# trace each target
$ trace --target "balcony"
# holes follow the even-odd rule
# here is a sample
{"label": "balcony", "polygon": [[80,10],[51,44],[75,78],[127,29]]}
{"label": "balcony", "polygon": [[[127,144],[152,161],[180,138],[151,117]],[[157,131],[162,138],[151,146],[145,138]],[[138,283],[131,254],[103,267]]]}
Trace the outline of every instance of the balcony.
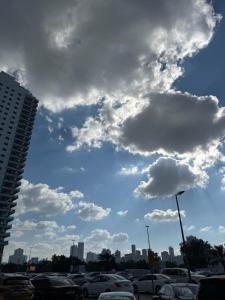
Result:
{"label": "balcony", "polygon": [[8,215],[13,215],[15,213],[15,209],[11,209],[13,210],[10,210]]}

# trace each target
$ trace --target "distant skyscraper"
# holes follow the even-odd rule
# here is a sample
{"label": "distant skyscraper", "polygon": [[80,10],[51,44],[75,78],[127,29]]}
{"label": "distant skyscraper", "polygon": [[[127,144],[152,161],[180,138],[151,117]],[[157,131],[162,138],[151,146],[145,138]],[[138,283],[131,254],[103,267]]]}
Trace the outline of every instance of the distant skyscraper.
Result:
{"label": "distant skyscraper", "polygon": [[173,247],[170,246],[169,249],[170,261],[173,262],[174,260],[174,251]]}
{"label": "distant skyscraper", "polygon": [[87,252],[86,259],[87,264],[88,262],[92,262],[97,261],[97,254],[92,252]]}
{"label": "distant skyscraper", "polygon": [[114,255],[115,257],[115,261],[116,263],[120,263],[121,259],[121,252],[118,250],[116,250]]}
{"label": "distant skyscraper", "polygon": [[4,239],[7,238],[11,235],[7,230],[11,229],[12,225],[7,224],[13,220],[12,215],[15,213],[16,201],[18,197],[19,187],[21,185],[21,181],[32,132],[33,125],[38,103],[37,99],[33,97],[31,93],[20,85],[13,77],[3,72],[0,72],[0,226],[0,261],[1,263],[4,246],[9,243]]}
{"label": "distant skyscraper", "polygon": [[142,249],[142,259],[146,261],[148,261],[148,253],[147,249]]}
{"label": "distant skyscraper", "polygon": [[171,261],[170,260],[170,256],[168,252],[166,251],[165,251],[161,252],[162,263],[163,262]]}
{"label": "distant skyscraper", "polygon": [[132,254],[135,255],[136,253],[136,245],[132,244],[131,246]]}
{"label": "distant skyscraper", "polygon": [[79,242],[78,245],[78,259],[82,261],[84,260],[84,243],[83,242]]}
{"label": "distant skyscraper", "polygon": [[73,257],[78,257],[78,246],[76,245],[72,245],[70,248],[70,256]]}
{"label": "distant skyscraper", "polygon": [[24,253],[23,252],[24,250],[20,248],[19,248],[15,250],[13,255],[9,256],[9,263],[13,263],[16,264],[21,265],[27,262],[27,256],[22,254]]}

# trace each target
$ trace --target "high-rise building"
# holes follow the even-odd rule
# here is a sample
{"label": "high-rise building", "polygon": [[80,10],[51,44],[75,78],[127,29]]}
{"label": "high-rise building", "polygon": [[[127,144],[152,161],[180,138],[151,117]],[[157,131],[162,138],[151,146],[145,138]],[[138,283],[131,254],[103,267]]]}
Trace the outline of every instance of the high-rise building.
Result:
{"label": "high-rise building", "polygon": [[135,257],[136,251],[136,245],[132,244],[131,247],[132,253]]}
{"label": "high-rise building", "polygon": [[97,255],[96,253],[91,252],[87,252],[86,259],[87,264],[89,262],[93,262],[98,260]]}
{"label": "high-rise building", "polygon": [[0,72],[0,262],[2,258],[4,246],[8,244],[8,241],[4,240],[10,236],[10,234],[7,230],[11,229],[12,225],[9,224],[13,219],[12,215],[15,213],[16,201],[18,197],[19,187],[21,185],[21,181],[32,132],[32,129],[38,104],[38,100],[27,90],[21,86],[15,79],[15,78],[3,72]]}
{"label": "high-rise building", "polygon": [[78,259],[82,261],[84,260],[84,243],[83,242],[79,242],[78,245]]}
{"label": "high-rise building", "polygon": [[166,251],[165,251],[161,252],[162,263],[163,262],[169,262],[170,260],[170,256],[168,252]]}
{"label": "high-rise building", "polygon": [[73,257],[78,257],[78,246],[76,245],[72,245],[70,248],[70,256]]}
{"label": "high-rise building", "polygon": [[121,252],[118,250],[116,250],[114,255],[115,259],[115,261],[116,263],[120,263],[121,261]]}
{"label": "high-rise building", "polygon": [[173,247],[169,246],[169,250],[170,260],[172,263],[174,260],[174,251]]}
{"label": "high-rise building", "polygon": [[147,263],[148,259],[148,253],[147,249],[142,249],[142,259],[146,261]]}
{"label": "high-rise building", "polygon": [[19,248],[15,250],[13,255],[9,256],[9,263],[13,263],[16,264],[21,265],[27,262],[27,256],[22,254],[24,253],[23,252],[24,250],[20,248]]}

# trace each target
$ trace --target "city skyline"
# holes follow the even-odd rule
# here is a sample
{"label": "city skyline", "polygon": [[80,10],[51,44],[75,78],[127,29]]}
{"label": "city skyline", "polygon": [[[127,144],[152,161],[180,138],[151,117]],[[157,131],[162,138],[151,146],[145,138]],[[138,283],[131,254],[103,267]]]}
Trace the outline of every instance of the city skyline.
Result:
{"label": "city skyline", "polygon": [[[35,3],[35,10],[26,0],[14,1],[5,4],[4,16],[0,19],[1,44],[0,51],[0,70],[15,76],[17,81],[39,99],[39,106],[37,111],[25,169],[13,222],[9,224],[11,236],[4,239],[10,243],[4,248],[4,262],[18,248],[24,249],[26,254],[31,246],[33,257],[51,257],[52,253],[69,255],[71,243],[85,242],[87,252],[98,252],[105,248],[129,253],[132,242],[142,249],[149,248],[145,225],[149,226],[150,246],[156,252],[161,253],[170,245],[177,251],[182,240],[178,218],[175,195],[182,190],[186,192],[178,196],[185,237],[193,235],[208,241],[215,246],[225,241],[225,150],[224,146],[225,126],[225,63],[224,59],[225,7],[224,1],[190,0],[166,0],[141,2],[125,0],[116,4],[113,0],[80,1],[78,6],[72,1],[57,1],[49,0]],[[27,26],[30,21],[32,15],[32,26]],[[101,8],[104,2],[104,15]]]}

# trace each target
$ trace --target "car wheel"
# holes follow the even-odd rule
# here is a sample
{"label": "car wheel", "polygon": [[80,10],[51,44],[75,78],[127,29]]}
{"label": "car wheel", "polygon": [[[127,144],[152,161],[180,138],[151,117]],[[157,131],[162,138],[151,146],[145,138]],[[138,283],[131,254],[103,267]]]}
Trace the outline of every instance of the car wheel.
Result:
{"label": "car wheel", "polygon": [[110,289],[106,289],[105,292],[107,293],[112,291]]}
{"label": "car wheel", "polygon": [[84,298],[88,298],[89,294],[87,288],[84,288],[83,290],[83,294]]}
{"label": "car wheel", "polygon": [[138,293],[138,286],[137,285],[133,285],[134,291],[134,293]]}
{"label": "car wheel", "polygon": [[155,289],[155,294],[158,295],[159,291],[161,288],[160,286],[156,286]]}

